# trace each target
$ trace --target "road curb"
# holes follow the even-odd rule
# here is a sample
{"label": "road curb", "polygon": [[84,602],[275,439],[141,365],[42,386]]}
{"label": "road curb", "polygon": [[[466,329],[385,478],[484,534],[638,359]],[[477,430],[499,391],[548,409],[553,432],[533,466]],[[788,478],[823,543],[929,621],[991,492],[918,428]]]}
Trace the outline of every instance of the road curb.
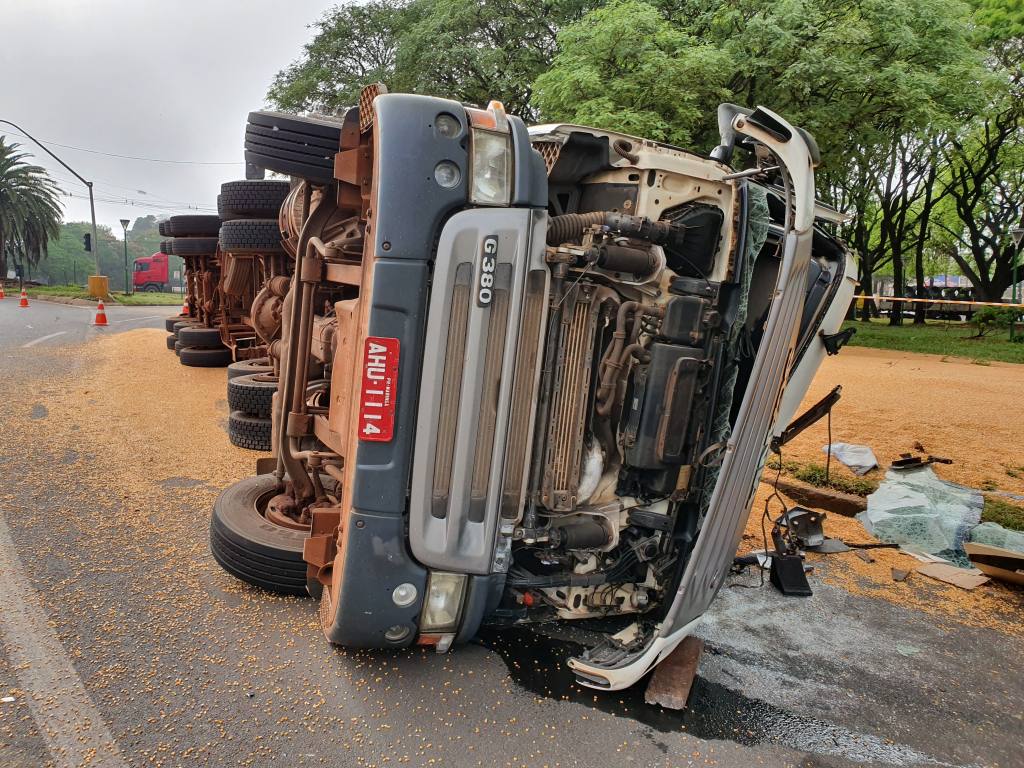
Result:
{"label": "road curb", "polygon": [[783,477],[778,479],[777,484],[774,478],[766,478],[762,477],[761,482],[771,487],[777,485],[779,491],[799,504],[848,517],[853,517],[867,509],[867,501],[864,497],[824,488],[820,488],[800,481]]}

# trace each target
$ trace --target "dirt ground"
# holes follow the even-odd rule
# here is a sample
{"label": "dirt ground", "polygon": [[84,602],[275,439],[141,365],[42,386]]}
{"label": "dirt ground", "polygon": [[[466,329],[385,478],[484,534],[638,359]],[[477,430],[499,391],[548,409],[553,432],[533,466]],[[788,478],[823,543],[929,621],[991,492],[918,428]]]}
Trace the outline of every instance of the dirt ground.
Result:
{"label": "dirt ground", "polygon": [[[828,393],[837,384],[843,385],[842,397],[833,411],[832,440],[870,445],[882,467],[866,476],[881,481],[889,461],[921,444],[928,453],[953,459],[952,465],[934,464],[935,473],[947,480],[973,487],[1024,493],[1024,412],[1021,406],[1024,366],[996,362],[982,366],[963,359],[863,348],[846,348],[837,356],[825,359],[801,407],[801,411]],[[863,561],[854,551],[832,555],[808,554],[808,561],[822,580],[850,592],[920,609],[940,618],[969,626],[984,626],[1012,635],[1024,635],[1024,589],[993,581],[970,592],[914,574],[901,583],[893,579],[892,568],[913,571],[922,563],[894,549],[871,549],[874,562]],[[786,461],[825,464],[823,448],[828,442],[827,423],[824,419],[784,447]],[[760,484],[740,549],[746,551],[764,548],[761,519],[772,489],[764,483]],[[825,521],[825,534],[852,543],[876,543],[857,520],[832,514]],[[769,515],[778,516],[781,505],[773,499]],[[832,471],[854,475],[834,461]],[[767,471],[764,478],[771,479],[775,473]]]}
{"label": "dirt ground", "polygon": [[[935,465],[936,474],[945,479],[980,489],[988,480],[990,487],[1024,495],[1024,409],[1021,404],[1024,391],[1024,366],[997,362],[980,365],[965,359],[848,346],[838,355],[825,359],[801,407],[806,407],[826,395],[836,383],[843,385],[842,397],[833,410],[832,429],[833,441],[870,445],[883,468],[901,453],[912,452],[917,441],[928,453],[953,459],[953,465]],[[784,447],[784,459],[823,464],[826,457],[821,447],[828,443],[826,420],[821,421]],[[869,476],[882,477],[878,469]]]}

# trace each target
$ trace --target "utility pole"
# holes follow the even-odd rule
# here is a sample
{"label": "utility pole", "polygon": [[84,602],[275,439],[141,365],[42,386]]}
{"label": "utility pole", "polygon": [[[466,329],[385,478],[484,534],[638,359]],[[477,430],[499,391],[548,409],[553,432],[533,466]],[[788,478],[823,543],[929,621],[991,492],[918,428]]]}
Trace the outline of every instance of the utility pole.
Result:
{"label": "utility pole", "polygon": [[128,260],[127,239],[127,228],[130,221],[129,219],[119,219],[124,231],[124,259],[125,287],[124,292],[126,295],[130,295],[131,284],[129,280]]}
{"label": "utility pole", "polygon": [[100,276],[99,255],[99,242],[97,234],[93,189],[93,182],[87,180],[79,174],[41,142],[20,126],[8,120],[0,119],[0,123],[12,126],[22,133],[52,157],[84,184],[88,187],[91,216],[92,240],[94,250],[96,275]]}

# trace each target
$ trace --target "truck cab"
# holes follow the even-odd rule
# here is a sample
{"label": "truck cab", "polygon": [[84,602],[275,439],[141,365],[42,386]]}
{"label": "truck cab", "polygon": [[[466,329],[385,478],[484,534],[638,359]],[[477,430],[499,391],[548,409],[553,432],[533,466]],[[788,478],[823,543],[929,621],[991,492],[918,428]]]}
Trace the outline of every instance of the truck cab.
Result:
{"label": "truck cab", "polygon": [[135,258],[133,272],[133,289],[137,291],[156,292],[170,290],[168,255],[158,252],[150,256]]}
{"label": "truck cab", "polygon": [[843,318],[856,282],[849,252],[834,236],[813,191],[819,151],[812,137],[766,108],[719,107],[720,144],[710,156],[620,133],[574,125],[527,126],[494,102],[480,110],[446,99],[368,91],[345,117],[332,180],[307,197],[293,276],[282,304],[282,339],[272,350],[281,372],[274,402],[273,457],[257,462],[257,474],[224,490],[213,509],[210,550],[225,569],[251,584],[290,594],[306,591],[320,600],[320,622],[328,641],[355,648],[398,648],[420,643],[444,651],[472,639],[480,627],[600,619],[603,628],[569,664],[581,684],[608,691],[635,683],[679,644],[705,612],[729,571],[769,449],[789,424]]}

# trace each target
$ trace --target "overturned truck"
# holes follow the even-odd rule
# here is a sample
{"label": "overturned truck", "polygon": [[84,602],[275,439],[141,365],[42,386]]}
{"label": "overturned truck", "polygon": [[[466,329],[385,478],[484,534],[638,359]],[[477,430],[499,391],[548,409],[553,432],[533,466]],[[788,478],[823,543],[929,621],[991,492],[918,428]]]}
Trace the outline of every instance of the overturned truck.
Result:
{"label": "overturned truck", "polygon": [[229,573],[266,589],[319,597],[322,628],[330,642],[353,647],[451,646],[471,639],[481,626],[587,619],[592,643],[569,663],[581,684],[613,691],[634,683],[678,645],[711,602],[730,567],[772,438],[788,425],[849,305],[855,283],[848,251],[828,230],[839,215],[815,203],[814,172],[819,153],[811,137],[769,110],[721,106],[721,144],[709,157],[636,137],[571,125],[526,126],[494,102],[480,110],[439,98],[385,93],[370,87],[344,121],[331,181],[306,187],[295,271],[282,299],[279,384],[274,399],[274,455],[218,497],[211,522],[211,552]]}

